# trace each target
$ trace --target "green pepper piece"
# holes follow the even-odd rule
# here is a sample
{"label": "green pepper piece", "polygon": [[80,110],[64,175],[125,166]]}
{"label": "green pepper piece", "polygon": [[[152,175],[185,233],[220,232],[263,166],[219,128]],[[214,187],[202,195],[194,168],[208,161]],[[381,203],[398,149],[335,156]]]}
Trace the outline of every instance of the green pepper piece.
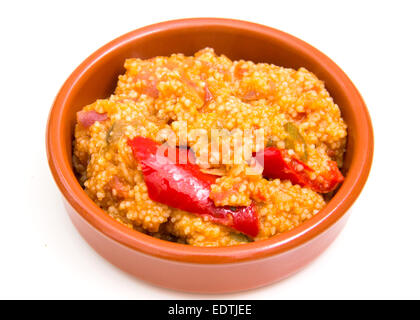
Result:
{"label": "green pepper piece", "polygon": [[233,239],[239,242],[250,242],[249,238],[245,235],[241,233],[239,233],[231,232],[230,235]]}
{"label": "green pepper piece", "polygon": [[287,122],[284,126],[285,130],[288,134],[290,138],[285,140],[286,148],[289,149],[295,149],[295,143],[296,141],[303,144],[304,148],[304,154],[302,157],[302,161],[307,161],[308,158],[307,147],[305,140],[303,137],[300,133],[298,128],[291,122]]}

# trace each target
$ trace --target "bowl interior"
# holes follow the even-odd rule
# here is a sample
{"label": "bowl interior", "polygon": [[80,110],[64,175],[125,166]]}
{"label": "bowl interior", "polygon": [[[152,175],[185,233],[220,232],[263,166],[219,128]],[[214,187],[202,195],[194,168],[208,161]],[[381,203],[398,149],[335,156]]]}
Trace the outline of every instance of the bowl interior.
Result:
{"label": "bowl interior", "polygon": [[[266,27],[244,22],[220,19],[193,19],[168,22],[140,29],[127,34],[109,43],[93,54],[78,67],[61,89],[51,112],[47,141],[50,165],[61,190],[72,205],[85,201],[80,200],[81,188],[75,191],[76,179],[74,175],[67,175],[71,169],[73,131],[76,120],[76,111],[100,98],[107,98],[115,89],[119,75],[124,73],[123,65],[126,58],[147,58],[175,53],[190,55],[205,47],[213,47],[217,54],[223,54],[233,60],[241,59],[275,64],[279,66],[295,68],[304,67],[316,74],[318,78],[324,81],[327,89],[340,108],[344,119],[348,125],[348,141],[343,170],[347,178],[335,196],[320,213],[313,218],[286,234],[278,235],[276,240],[269,239],[231,249],[219,248],[217,252],[225,257],[227,261],[233,261],[232,251],[245,252],[245,247],[273,252],[276,246],[288,241],[305,241],[323,229],[321,228],[305,239],[295,240],[297,236],[314,228],[334,213],[335,217],[329,223],[334,223],[350,206],[360,193],[369,172],[372,155],[373,139],[371,131],[369,115],[359,94],[347,76],[327,57],[306,43],[280,31]],[[211,256],[215,253],[204,248],[190,248],[188,254],[205,254]],[[138,249],[144,235],[131,235],[131,241]],[[149,240],[156,245],[150,250],[162,247],[158,239]],[[89,204],[83,208],[79,206],[78,210],[90,211],[93,205]],[[182,245],[168,243],[166,246],[175,250]],[[126,237],[125,231],[118,230],[119,237]],[[111,222],[104,222],[103,226],[108,228]],[[246,257],[249,253],[241,253],[240,258]],[[119,228],[117,221],[112,232]],[[324,223],[324,229],[329,226]]]}

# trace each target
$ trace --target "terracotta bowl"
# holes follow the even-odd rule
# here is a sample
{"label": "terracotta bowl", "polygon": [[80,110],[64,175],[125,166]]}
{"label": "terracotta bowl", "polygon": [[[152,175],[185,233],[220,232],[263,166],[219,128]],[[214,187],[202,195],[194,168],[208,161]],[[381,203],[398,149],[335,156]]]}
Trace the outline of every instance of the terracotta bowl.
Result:
{"label": "terracotta bowl", "polygon": [[[49,165],[55,180],[63,196],[69,216],[80,233],[97,252],[116,266],[142,279],[164,287],[187,291],[214,293],[238,291],[266,285],[295,273],[314,259],[327,248],[343,227],[348,216],[347,212],[360,193],[367,179],[373,155],[373,135],[370,117],[360,94],[345,73],[329,58],[308,44],[286,33],[264,26],[242,21],[204,18],[171,21],[144,27],[124,35],[107,44],[88,57],[69,77],[59,92],[52,107],[47,126],[46,141]],[[190,55],[206,46],[213,47],[218,54],[226,54],[231,60],[243,59],[295,68],[304,67],[315,73],[324,83],[339,107],[348,126],[348,147],[345,157],[345,181],[328,205],[314,217],[293,230],[265,240],[238,246],[218,248],[202,248],[163,241],[130,229],[112,219],[89,198],[77,181],[72,168],[72,140],[77,111],[99,98],[106,98],[111,94],[116,85],[118,75],[124,73],[123,64],[125,59],[133,57],[147,58],[175,53]]]}

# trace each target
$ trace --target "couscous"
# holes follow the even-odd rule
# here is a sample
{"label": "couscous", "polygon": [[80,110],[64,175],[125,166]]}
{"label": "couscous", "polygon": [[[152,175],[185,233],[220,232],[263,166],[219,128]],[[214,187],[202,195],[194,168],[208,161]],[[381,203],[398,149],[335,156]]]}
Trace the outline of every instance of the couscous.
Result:
{"label": "couscous", "polygon": [[77,115],[74,144],[73,163],[80,182],[89,196],[113,218],[131,228],[161,239],[199,246],[227,246],[257,241],[293,229],[320,211],[344,178],[339,170],[342,166],[346,142],[347,128],[336,105],[321,81],[311,72],[303,68],[296,70],[268,64],[245,61],[232,61],[224,55],[216,55],[213,49],[206,48],[191,56],[177,54],[149,59],[126,59],[125,64],[126,73],[120,76],[114,93],[107,99],[101,99],[83,108]]}

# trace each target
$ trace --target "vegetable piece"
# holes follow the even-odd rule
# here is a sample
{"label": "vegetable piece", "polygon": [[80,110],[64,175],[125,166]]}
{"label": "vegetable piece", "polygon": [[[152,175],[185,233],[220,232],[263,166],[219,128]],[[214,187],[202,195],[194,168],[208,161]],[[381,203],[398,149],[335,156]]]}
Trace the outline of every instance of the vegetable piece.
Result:
{"label": "vegetable piece", "polygon": [[131,123],[124,120],[117,120],[112,123],[112,124],[106,135],[106,142],[109,144],[113,143],[119,140],[124,134],[126,127]]}
{"label": "vegetable piece", "polygon": [[142,80],[142,84],[141,86],[137,88],[138,93],[141,94],[145,94],[155,99],[159,98],[159,90],[157,89],[158,81],[155,75],[154,74],[155,70],[152,69],[148,70],[146,69],[136,75],[135,82],[135,84],[138,80]]}
{"label": "vegetable piece", "polygon": [[289,139],[286,139],[286,148],[295,150],[295,142],[302,143],[304,148],[304,153],[301,158],[305,161],[307,161],[308,156],[306,143],[303,137],[300,133],[298,128],[291,122],[287,122],[284,127],[289,136]]}
{"label": "vegetable piece", "polygon": [[107,130],[109,131],[107,131],[105,139],[108,144],[112,143],[111,142],[111,138],[115,124],[115,122],[111,125],[110,129]]}
{"label": "vegetable piece", "polygon": [[329,160],[328,165],[330,170],[325,172],[319,176],[317,178],[312,184],[312,189],[318,192],[323,193],[327,193],[332,191],[336,189],[339,184],[345,180],[337,165],[336,161]]}
{"label": "vegetable piece", "polygon": [[247,236],[241,233],[230,232],[230,237],[234,240],[238,242],[250,242],[250,241]]}
{"label": "vegetable piece", "polygon": [[109,182],[108,181],[108,186],[110,190],[113,194],[116,197],[120,199],[124,199],[128,197],[128,193],[129,191],[126,185],[120,180],[118,176],[113,176]]}
{"label": "vegetable piece", "polygon": [[[147,186],[150,199],[163,204],[199,215],[208,217],[210,221],[230,227],[238,231],[248,235],[254,237],[258,234],[258,219],[255,207],[252,203],[249,207],[216,207],[213,201],[209,198],[211,185],[216,182],[216,177],[212,175],[206,174],[200,171],[200,167],[194,163],[192,157],[187,157],[191,150],[176,148],[166,147],[166,152],[159,152],[161,145],[148,138],[138,137],[128,141],[135,159],[141,166],[145,182]],[[180,161],[182,159],[187,161]]]}
{"label": "vegetable piece", "polygon": [[242,96],[242,100],[246,101],[244,102],[249,102],[255,100],[261,99],[261,94],[258,92],[254,90],[249,90],[251,91],[248,91]]}
{"label": "vegetable piece", "polygon": [[322,193],[327,193],[333,191],[345,179],[339,170],[335,161],[328,161],[329,170],[326,172],[319,175],[313,180],[310,178],[310,174],[315,171],[303,162],[291,155],[289,153],[286,149],[281,149],[270,147],[256,154],[256,160],[260,163],[264,165],[263,176],[270,178],[277,179],[289,180],[294,184],[298,184],[303,187],[308,187],[317,192]]}
{"label": "vegetable piece", "polygon": [[197,97],[203,101],[203,103],[201,107],[204,107],[214,100],[214,97],[208,86],[207,82],[205,82],[205,84],[203,88],[202,88],[195,82],[191,80],[184,74],[181,78],[181,81],[187,86],[193,90],[197,96]]}
{"label": "vegetable piece", "polygon": [[214,168],[210,169],[201,169],[201,172],[212,175],[217,176],[222,176],[226,175],[226,170],[224,170],[220,168]]}
{"label": "vegetable piece", "polygon": [[204,93],[203,97],[204,105],[206,105],[215,99],[214,98],[214,97],[207,84],[206,84],[204,88]]}
{"label": "vegetable piece", "polygon": [[77,112],[77,122],[81,125],[86,128],[88,128],[92,125],[97,121],[105,121],[109,118],[108,117],[107,113],[99,113],[93,110],[89,110],[91,111],[81,111]]}
{"label": "vegetable piece", "polygon": [[141,92],[155,99],[157,99],[159,96],[159,91],[157,88],[157,81],[155,80],[151,80],[153,81],[148,81],[144,87],[142,87]]}
{"label": "vegetable piece", "polygon": [[247,63],[245,61],[241,61],[237,63],[234,69],[233,74],[235,79],[240,80],[244,77],[245,73],[246,73],[249,71],[247,67],[243,66]]}

